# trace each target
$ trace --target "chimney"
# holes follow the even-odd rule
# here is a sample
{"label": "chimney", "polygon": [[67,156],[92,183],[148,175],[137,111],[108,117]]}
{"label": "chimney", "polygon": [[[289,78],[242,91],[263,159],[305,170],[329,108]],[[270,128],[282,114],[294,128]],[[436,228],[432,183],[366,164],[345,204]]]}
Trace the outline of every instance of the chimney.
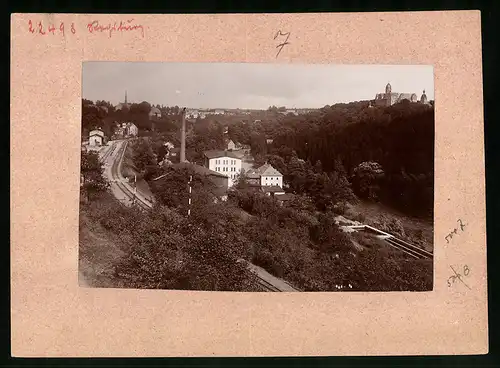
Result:
{"label": "chimney", "polygon": [[180,161],[181,163],[186,161],[185,153],[185,149],[186,141],[185,143],[186,137],[186,129],[185,116],[185,112],[186,108],[183,108],[182,113],[182,118],[181,137],[181,142],[180,157]]}

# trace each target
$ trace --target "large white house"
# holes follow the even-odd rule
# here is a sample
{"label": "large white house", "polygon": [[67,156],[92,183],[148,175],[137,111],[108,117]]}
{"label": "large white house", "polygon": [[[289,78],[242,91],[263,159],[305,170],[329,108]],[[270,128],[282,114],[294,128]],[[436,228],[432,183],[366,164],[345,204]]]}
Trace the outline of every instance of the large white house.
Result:
{"label": "large white house", "polygon": [[283,175],[270,164],[266,163],[258,168],[249,170],[246,174],[247,179],[250,185],[258,188],[262,191],[268,195],[283,194],[285,193],[283,189]]}
{"label": "large white house", "polygon": [[105,139],[104,132],[99,128],[90,131],[89,136],[89,145],[92,146],[101,146],[105,143]]}
{"label": "large white house", "polygon": [[241,158],[233,152],[227,151],[211,150],[213,151],[207,151],[204,153],[205,159],[205,166],[210,170],[224,174],[229,177],[228,183],[228,187],[234,185],[235,180],[241,171],[242,165]]}

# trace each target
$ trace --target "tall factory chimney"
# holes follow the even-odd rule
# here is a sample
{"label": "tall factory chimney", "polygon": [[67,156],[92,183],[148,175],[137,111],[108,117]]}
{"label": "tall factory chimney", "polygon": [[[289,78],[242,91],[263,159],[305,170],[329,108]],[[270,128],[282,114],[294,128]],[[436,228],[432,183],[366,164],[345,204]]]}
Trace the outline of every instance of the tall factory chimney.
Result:
{"label": "tall factory chimney", "polygon": [[186,108],[182,108],[182,118],[181,137],[181,142],[180,157],[180,161],[181,163],[186,161],[185,151],[186,147],[186,129],[185,112]]}

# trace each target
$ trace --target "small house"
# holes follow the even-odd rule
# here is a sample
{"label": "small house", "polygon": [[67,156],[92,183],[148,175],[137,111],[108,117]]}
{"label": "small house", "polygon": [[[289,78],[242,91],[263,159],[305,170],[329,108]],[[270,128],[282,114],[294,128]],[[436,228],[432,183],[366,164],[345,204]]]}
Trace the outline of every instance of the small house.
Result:
{"label": "small house", "polygon": [[90,131],[89,136],[89,145],[92,146],[101,146],[105,144],[105,136],[103,131],[99,128]]}

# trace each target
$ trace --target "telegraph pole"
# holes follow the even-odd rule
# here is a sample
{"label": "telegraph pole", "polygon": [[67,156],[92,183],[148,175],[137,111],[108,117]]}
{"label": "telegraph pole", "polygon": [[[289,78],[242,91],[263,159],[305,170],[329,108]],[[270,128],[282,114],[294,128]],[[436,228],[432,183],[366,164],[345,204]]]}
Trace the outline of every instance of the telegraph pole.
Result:
{"label": "telegraph pole", "polygon": [[136,175],[134,172],[134,193],[133,200],[133,204],[134,206],[136,202],[137,188],[137,184]]}
{"label": "telegraph pole", "polygon": [[191,184],[192,182],[192,175],[190,175],[188,186],[189,188],[188,205],[188,217],[190,216],[191,212],[191,203],[192,199],[191,198],[192,188]]}
{"label": "telegraph pole", "polygon": [[186,147],[186,129],[185,114],[186,108],[183,108],[181,114],[182,114],[181,119],[182,117],[181,137],[181,143],[180,162],[182,163],[186,161],[185,153]]}

